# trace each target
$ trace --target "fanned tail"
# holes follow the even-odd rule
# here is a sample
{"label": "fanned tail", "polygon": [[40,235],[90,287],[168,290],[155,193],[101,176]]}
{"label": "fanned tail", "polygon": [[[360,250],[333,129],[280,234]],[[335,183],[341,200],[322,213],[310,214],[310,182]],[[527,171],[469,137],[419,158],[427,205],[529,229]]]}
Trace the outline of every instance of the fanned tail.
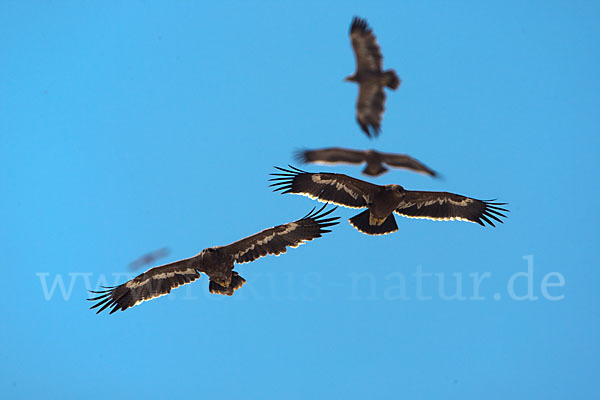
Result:
{"label": "fanned tail", "polygon": [[383,73],[384,75],[384,85],[388,87],[393,90],[396,90],[400,85],[401,81],[394,70],[388,70]]}
{"label": "fanned tail", "polygon": [[237,272],[233,271],[232,274],[231,284],[227,287],[222,286],[219,284],[211,280],[209,283],[209,289],[210,293],[217,294],[226,295],[230,296],[233,295],[234,291],[242,287],[246,282],[246,280],[240,276]]}
{"label": "fanned tail", "polygon": [[380,225],[370,225],[370,210],[366,210],[351,218],[349,221],[351,225],[361,232],[370,235],[381,235],[391,233],[397,231],[398,229],[395,219],[393,214],[387,217],[385,221]]}
{"label": "fanned tail", "polygon": [[366,175],[373,176],[378,176],[388,171],[388,168],[387,168],[380,163],[376,163],[378,164],[367,164],[362,173]]}

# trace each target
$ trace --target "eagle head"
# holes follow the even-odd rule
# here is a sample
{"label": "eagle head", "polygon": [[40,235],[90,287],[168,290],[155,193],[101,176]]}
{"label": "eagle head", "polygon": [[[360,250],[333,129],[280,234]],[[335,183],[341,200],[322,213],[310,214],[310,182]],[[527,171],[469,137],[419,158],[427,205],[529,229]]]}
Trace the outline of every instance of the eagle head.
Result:
{"label": "eagle head", "polygon": [[216,251],[217,251],[216,247],[209,247],[211,248],[207,248],[203,250],[202,250],[201,254],[205,255],[212,254]]}
{"label": "eagle head", "polygon": [[198,254],[204,259],[211,260],[215,260],[215,261],[219,258],[220,252],[218,248],[219,247],[209,247],[211,248],[206,248],[200,252],[202,253]]}
{"label": "eagle head", "polygon": [[345,77],[344,81],[352,82],[356,82],[358,81],[356,75],[357,74],[352,74],[354,75],[350,75],[346,77]]}
{"label": "eagle head", "polygon": [[398,193],[403,195],[405,193],[405,189],[400,185],[394,184],[390,184],[392,185],[387,185],[387,186],[390,190]]}

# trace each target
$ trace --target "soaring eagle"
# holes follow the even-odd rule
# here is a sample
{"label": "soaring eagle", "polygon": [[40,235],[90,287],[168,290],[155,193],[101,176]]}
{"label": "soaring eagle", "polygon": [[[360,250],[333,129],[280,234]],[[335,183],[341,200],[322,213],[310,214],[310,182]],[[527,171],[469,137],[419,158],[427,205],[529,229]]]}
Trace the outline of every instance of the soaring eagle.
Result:
{"label": "soaring eagle", "polygon": [[278,255],[286,252],[286,247],[294,247],[319,237],[323,234],[331,231],[323,228],[337,225],[339,217],[327,217],[336,207],[325,212],[326,205],[317,211],[313,210],[299,220],[267,229],[228,245],[208,248],[203,250],[196,256],[153,268],[125,283],[115,287],[106,287],[101,291],[90,291],[100,295],[87,300],[98,302],[90,308],[100,307],[97,314],[109,307],[111,314],[118,310],[123,311],[144,301],[168,294],[172,289],[196,280],[203,272],[210,278],[209,287],[210,292],[230,296],[246,282],[234,269],[234,263],[243,264],[270,254]]}
{"label": "soaring eagle", "polygon": [[304,150],[296,152],[295,157],[299,162],[304,163],[331,164],[339,163],[358,164],[366,162],[366,168],[362,171],[364,175],[377,176],[384,173],[389,170],[383,164],[393,167],[407,169],[415,172],[422,173],[435,177],[438,176],[436,172],[417,160],[407,155],[401,154],[383,153],[372,150],[361,151],[335,147],[315,150]]}
{"label": "soaring eagle", "polygon": [[143,266],[150,264],[159,259],[165,257],[169,254],[169,249],[166,247],[164,247],[159,249],[152,252],[146,254],[140,257],[129,264],[130,269],[135,270],[139,269]]}
{"label": "soaring eagle", "polygon": [[325,202],[331,202],[348,208],[368,208],[348,221],[361,232],[371,235],[379,235],[395,232],[398,228],[393,213],[410,218],[422,218],[436,220],[460,220],[474,222],[483,226],[487,223],[494,227],[494,221],[501,222],[500,217],[507,217],[501,212],[509,212],[500,206],[507,204],[483,200],[479,200],[451,193],[441,192],[411,191],[395,184],[380,186],[341,174],[327,173],[310,173],[290,166],[291,169],[276,168],[283,173],[274,173],[273,183],[274,191],[304,195]]}
{"label": "soaring eagle", "polygon": [[394,90],[398,88],[401,82],[394,70],[382,71],[382,55],[375,36],[365,20],[354,16],[350,29],[350,37],[356,60],[356,70],[354,74],[345,78],[346,81],[357,82],[359,86],[359,93],[356,105],[356,114],[357,122],[370,139],[372,134],[379,136],[382,115],[385,109],[385,98],[384,87],[386,86]]}

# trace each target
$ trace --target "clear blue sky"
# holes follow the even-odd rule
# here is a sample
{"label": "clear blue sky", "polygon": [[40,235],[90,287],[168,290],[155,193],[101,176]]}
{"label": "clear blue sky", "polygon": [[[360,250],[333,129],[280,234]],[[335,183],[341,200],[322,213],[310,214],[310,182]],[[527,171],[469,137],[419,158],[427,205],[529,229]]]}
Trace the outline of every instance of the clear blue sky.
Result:
{"label": "clear blue sky", "polygon": [[[597,256],[600,78],[599,70],[600,4],[592,2],[351,2],[111,2],[4,1],[0,6],[0,142],[1,267],[0,396],[4,399],[59,398],[68,399],[216,397],[275,398],[532,399],[596,398],[599,394],[600,274]],[[494,230],[473,224],[398,219],[400,231],[382,238],[359,234],[345,221],[357,212],[339,208],[343,221],[332,234],[288,252],[237,267],[248,283],[232,297],[209,295],[206,277],[167,296],[110,316],[89,311],[87,287],[125,282],[129,262],[149,251],[168,245],[173,252],[164,262],[191,256],[206,247],[230,243],[262,229],[299,218],[317,204],[305,197],[273,194],[266,183],[273,166],[291,163],[293,149],[341,146],[412,154],[444,175],[444,181],[396,170],[371,181],[381,184],[398,183],[409,189],[438,190],[510,202],[508,221]],[[381,138],[369,142],[353,120],[357,86],[342,81],[355,67],[347,33],[353,14],[367,18],[382,45],[385,66],[395,68],[404,82],[397,92],[389,93]],[[360,176],[360,168],[307,166],[308,171],[333,171]],[[457,280],[461,280],[461,299],[447,297],[457,293]],[[528,277],[535,300],[527,299]],[[481,279],[478,296],[472,280]]]}

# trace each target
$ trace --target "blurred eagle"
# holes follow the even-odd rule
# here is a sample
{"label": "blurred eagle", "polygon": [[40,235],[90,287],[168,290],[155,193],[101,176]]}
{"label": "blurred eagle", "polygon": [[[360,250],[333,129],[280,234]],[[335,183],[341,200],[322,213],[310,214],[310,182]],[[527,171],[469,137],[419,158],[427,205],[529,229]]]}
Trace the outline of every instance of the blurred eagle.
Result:
{"label": "blurred eagle", "polygon": [[167,256],[170,252],[167,247],[164,247],[149,253],[145,254],[137,259],[131,262],[129,266],[131,270],[136,270],[142,267],[152,263],[159,259]]}
{"label": "blurred eagle", "polygon": [[339,163],[356,164],[361,164],[366,162],[366,166],[362,173],[371,176],[378,176],[388,171],[384,163],[391,167],[401,168],[435,177],[439,176],[436,172],[412,157],[402,154],[384,153],[371,150],[361,151],[335,147],[315,150],[303,150],[295,153],[296,160],[302,163],[333,164]]}
{"label": "blurred eagle", "polygon": [[361,232],[371,235],[379,235],[395,232],[398,228],[393,213],[410,218],[420,218],[436,220],[458,220],[474,222],[483,226],[487,223],[494,227],[494,221],[503,223],[500,217],[507,217],[501,212],[509,212],[500,206],[507,204],[474,199],[460,195],[444,192],[410,191],[396,184],[380,186],[341,174],[327,173],[310,173],[290,166],[290,170],[276,167],[282,173],[274,173],[273,183],[274,191],[304,195],[325,202],[329,202],[351,208],[366,208],[368,209],[350,219],[350,223]]}
{"label": "blurred eagle", "polygon": [[118,310],[123,311],[144,301],[168,294],[173,289],[196,280],[204,273],[209,276],[209,292],[230,296],[246,282],[233,268],[235,263],[241,264],[253,261],[269,254],[279,255],[286,252],[286,247],[294,247],[317,238],[330,231],[324,228],[337,225],[339,217],[327,217],[336,207],[325,212],[326,205],[317,211],[313,210],[299,220],[267,229],[228,245],[208,248],[203,250],[195,256],[151,269],[125,283],[115,287],[107,287],[100,291],[90,291],[100,295],[87,300],[98,302],[90,308],[100,307],[97,314],[109,307],[111,314]]}
{"label": "blurred eagle", "polygon": [[382,116],[385,109],[385,99],[384,86],[396,90],[401,82],[394,70],[382,71],[382,55],[375,36],[365,20],[354,16],[350,29],[350,37],[356,61],[356,70],[354,74],[345,78],[344,80],[359,83],[359,92],[356,107],[356,114],[357,122],[369,138],[379,135]]}

